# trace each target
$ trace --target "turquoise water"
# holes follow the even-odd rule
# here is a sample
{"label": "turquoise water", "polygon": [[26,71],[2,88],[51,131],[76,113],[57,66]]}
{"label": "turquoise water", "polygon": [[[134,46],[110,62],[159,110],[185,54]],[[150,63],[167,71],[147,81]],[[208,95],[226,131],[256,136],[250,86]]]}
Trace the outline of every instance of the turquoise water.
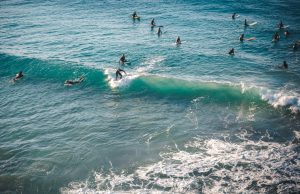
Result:
{"label": "turquoise water", "polygon": [[[0,1],[0,193],[222,193],[300,193],[299,153],[300,123],[300,49],[294,52],[291,47],[294,41],[300,40],[300,4],[297,0],[281,1],[268,0],[260,1],[182,1],[95,1],[28,1]],[[129,62],[122,68],[129,74],[120,81],[113,80],[119,59],[124,52]],[[280,42],[272,43],[272,37],[280,20],[289,26],[290,36],[286,38],[280,30]],[[149,24],[154,16],[158,25],[163,25],[163,34],[158,38],[155,27],[152,31]],[[66,79],[76,79],[83,75],[86,79],[80,84],[69,87],[63,85]],[[14,83],[12,79],[19,70],[24,70],[24,78]],[[255,26],[244,28],[243,23],[245,19],[258,22]],[[239,37],[243,32],[246,38],[257,37],[252,41],[239,42]],[[289,65],[289,70],[284,70],[277,67],[285,59]],[[142,18],[133,21],[130,16],[135,9]],[[227,54],[230,48],[235,48],[236,54],[232,57]],[[183,42],[179,47],[174,44],[178,35]],[[240,15],[235,21],[230,18],[235,11]]]}

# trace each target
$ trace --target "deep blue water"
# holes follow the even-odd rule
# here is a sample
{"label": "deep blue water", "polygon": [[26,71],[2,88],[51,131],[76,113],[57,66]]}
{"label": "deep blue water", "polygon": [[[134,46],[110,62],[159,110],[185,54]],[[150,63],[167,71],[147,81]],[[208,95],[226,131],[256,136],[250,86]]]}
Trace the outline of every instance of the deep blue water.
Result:
{"label": "deep blue water", "polygon": [[[194,1],[190,0],[166,1],[98,1],[94,0],[80,1],[32,1],[13,0],[0,2],[0,193],[222,193],[300,193],[300,160],[299,156],[300,120],[300,48],[294,51],[291,44],[300,39],[300,3],[296,0],[281,1],[277,0],[249,1]],[[115,71],[119,66],[118,61],[123,53],[129,61],[122,68],[129,74],[119,81],[114,81]],[[284,30],[279,30],[280,40],[274,43],[272,37],[280,20],[287,26],[291,36],[285,37]],[[65,80],[74,80],[84,75],[84,81],[78,85],[64,86]],[[164,33],[158,38],[156,28],[151,29],[150,22],[153,17]],[[11,80],[22,69],[25,77],[15,82]],[[256,40],[240,42],[239,37],[243,32],[246,38],[255,37]],[[134,10],[141,16],[141,20],[132,20],[130,15]],[[277,68],[285,59],[289,66],[288,70]],[[245,19],[258,24],[245,28],[243,24]],[[183,42],[179,47],[174,44],[178,35]],[[240,15],[235,21],[230,18],[234,11]],[[228,51],[235,47],[235,56],[229,56]]]}

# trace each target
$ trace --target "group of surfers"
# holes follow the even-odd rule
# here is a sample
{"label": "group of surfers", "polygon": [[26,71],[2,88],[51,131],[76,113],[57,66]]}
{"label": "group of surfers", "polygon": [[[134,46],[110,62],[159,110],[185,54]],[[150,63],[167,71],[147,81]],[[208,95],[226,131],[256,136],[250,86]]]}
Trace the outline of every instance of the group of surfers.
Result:
{"label": "group of surfers", "polygon": [[[279,33],[277,30],[273,36],[272,42],[276,42],[279,41],[280,37]],[[300,41],[296,41],[293,45],[292,47],[294,51],[297,50],[298,46],[300,45]],[[286,61],[283,61],[283,64],[282,64],[277,67],[287,69],[288,67],[288,65]],[[281,30],[286,28],[281,20],[278,25],[278,29]],[[245,40],[244,34],[241,34],[239,39],[241,43],[242,42]],[[232,47],[228,53],[230,55],[234,55],[235,51]],[[250,26],[250,25],[245,18],[244,22],[244,26],[246,27]],[[288,30],[285,30],[284,34],[287,38],[290,34]],[[232,16],[233,21],[238,16],[235,12]],[[248,40],[252,40],[250,39],[245,39]],[[253,37],[252,39],[254,39]]]}
{"label": "group of surfers", "polygon": [[[163,34],[162,30],[160,29],[164,26],[160,26],[156,25],[155,20],[153,17],[150,23],[151,27],[151,31],[152,29],[153,31],[154,27],[158,27],[157,34],[159,36]],[[121,79],[122,79],[123,75],[121,74],[123,73],[127,75],[127,74],[123,69],[119,68],[118,68],[115,73],[116,80]],[[124,54],[120,57],[119,64],[124,65],[127,61]],[[138,16],[136,11],[134,11],[132,15],[132,18],[135,19],[140,19],[140,17]],[[181,44],[181,40],[179,35],[176,39],[176,45],[180,45]]]}
{"label": "group of surfers", "polygon": [[[79,78],[74,80],[67,80],[65,81],[65,85],[71,85],[78,84],[85,80],[83,76]],[[150,24],[151,26],[152,31],[154,27],[158,27],[157,35],[159,36],[163,33],[161,29],[164,26],[159,26],[155,24],[155,20],[153,17]],[[121,79],[123,77],[122,73],[127,74],[123,69],[119,68],[118,68],[115,73],[116,80]],[[23,71],[19,71],[13,79],[14,82],[20,79],[24,76]],[[119,60],[119,64],[124,65],[127,61],[125,55],[123,54]],[[280,36],[278,31],[274,34],[273,39],[273,41],[279,41]],[[293,50],[296,50],[300,44],[300,41],[296,41],[292,46]],[[286,61],[284,61],[282,65],[279,65],[280,68],[288,69],[288,65]],[[134,19],[140,19],[140,17],[138,16],[136,11],[134,11],[132,15],[133,20]],[[277,27],[280,29],[284,29],[285,27],[282,21],[281,20]],[[176,40],[176,45],[180,45],[181,44],[181,40],[179,36],[178,36]],[[242,33],[239,39],[241,43],[245,40],[244,35]],[[228,53],[230,55],[234,55],[235,51],[233,47]],[[238,16],[235,12],[232,16],[233,21]],[[244,25],[245,27],[250,26],[245,18]],[[290,34],[288,30],[287,29],[284,33],[286,37]]]}

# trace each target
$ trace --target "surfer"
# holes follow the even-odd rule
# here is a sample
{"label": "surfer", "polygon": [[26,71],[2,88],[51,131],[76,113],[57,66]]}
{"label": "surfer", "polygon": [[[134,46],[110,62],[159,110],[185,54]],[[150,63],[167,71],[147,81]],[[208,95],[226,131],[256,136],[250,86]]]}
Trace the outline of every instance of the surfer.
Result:
{"label": "surfer", "polygon": [[234,55],[234,48],[232,48],[229,52],[228,54],[230,55]]}
{"label": "surfer", "polygon": [[279,24],[278,23],[278,27],[281,29],[284,28],[284,23],[283,25],[282,19]]}
{"label": "surfer", "polygon": [[162,33],[161,28],[159,27],[157,33],[159,37]]}
{"label": "surfer", "polygon": [[22,71],[19,71],[16,75],[14,79],[13,77],[13,81],[16,81],[22,78],[24,75]]}
{"label": "surfer", "polygon": [[124,72],[127,76],[127,73],[123,70],[119,68],[118,68],[116,72],[116,79],[117,81],[119,76],[121,80],[122,79],[122,75],[121,72]]}
{"label": "surfer", "polygon": [[178,36],[176,40],[176,43],[177,45],[181,44],[181,40],[179,36]]}
{"label": "surfer", "polygon": [[280,37],[278,32],[276,32],[273,37],[273,41],[279,41]]}
{"label": "surfer", "polygon": [[120,59],[119,62],[122,66],[126,61],[127,63],[127,61],[124,54],[123,54]]}
{"label": "surfer", "polygon": [[135,18],[133,19],[138,18],[136,11],[134,11],[132,15],[132,18]]}
{"label": "surfer", "polygon": [[250,25],[248,24],[246,19],[245,18],[244,25],[246,27]]}
{"label": "surfer", "polygon": [[241,34],[240,39],[239,37],[240,42],[243,42],[244,40],[244,34]]}
{"label": "surfer", "polygon": [[154,18],[151,20],[151,27],[152,27],[156,26]]}
{"label": "surfer", "polygon": [[298,49],[298,45],[297,42],[295,42],[292,47],[294,51]]}
{"label": "surfer", "polygon": [[232,16],[233,21],[236,17],[236,13],[235,12]]}
{"label": "surfer", "polygon": [[278,66],[280,68],[284,69],[288,69],[288,65],[286,61],[284,61],[283,64]]}
{"label": "surfer", "polygon": [[82,75],[79,79],[75,80],[66,80],[64,84],[67,85],[79,84],[80,83],[84,80],[84,78]]}

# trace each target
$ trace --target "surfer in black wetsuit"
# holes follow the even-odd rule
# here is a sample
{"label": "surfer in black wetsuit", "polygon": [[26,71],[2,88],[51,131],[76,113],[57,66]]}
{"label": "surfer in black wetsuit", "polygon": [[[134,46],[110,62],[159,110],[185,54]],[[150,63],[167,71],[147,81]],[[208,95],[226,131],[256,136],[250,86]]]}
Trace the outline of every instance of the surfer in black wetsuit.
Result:
{"label": "surfer in black wetsuit", "polygon": [[234,48],[232,48],[229,52],[228,54],[230,55],[234,55]]}
{"label": "surfer in black wetsuit", "polygon": [[297,42],[295,42],[292,47],[295,52],[298,48],[298,46]]}
{"label": "surfer in black wetsuit", "polygon": [[132,15],[133,18],[137,18],[138,17],[136,11],[134,11]]}
{"label": "surfer in black wetsuit", "polygon": [[151,25],[153,28],[156,24],[155,23],[154,17],[151,21]]}
{"label": "surfer in black wetsuit", "polygon": [[286,70],[288,67],[288,65],[286,61],[283,62],[283,66]]}
{"label": "surfer in black wetsuit", "polygon": [[245,18],[244,25],[246,27],[250,25],[248,24],[246,19]]}
{"label": "surfer in black wetsuit", "polygon": [[119,68],[118,68],[116,72],[116,79],[117,81],[119,76],[121,80],[122,79],[122,75],[121,72],[124,72],[127,76],[127,73],[123,70]]}
{"label": "surfer in black wetsuit", "polygon": [[159,37],[162,33],[160,26],[158,29],[157,35],[158,34]]}
{"label": "surfer in black wetsuit", "polygon": [[66,80],[65,83],[67,85],[79,84],[80,83],[84,80],[84,77],[82,76],[77,80]]}
{"label": "surfer in black wetsuit", "polygon": [[160,36],[162,33],[161,28],[160,30],[160,26],[157,31],[157,35]]}
{"label": "surfer in black wetsuit", "polygon": [[119,63],[123,65],[126,61],[127,63],[127,61],[124,54],[123,54],[120,59],[119,62]]}
{"label": "surfer in black wetsuit", "polygon": [[280,37],[278,32],[276,32],[273,37],[273,41],[279,41]]}
{"label": "surfer in black wetsuit", "polygon": [[286,61],[284,61],[282,65],[279,65],[279,68],[286,69],[288,69],[288,65]]}
{"label": "surfer in black wetsuit", "polygon": [[179,36],[178,36],[176,40],[176,43],[177,45],[181,44],[181,40]]}
{"label": "surfer in black wetsuit", "polygon": [[279,24],[278,23],[278,27],[281,29],[284,28],[284,23],[283,25],[282,19]]}
{"label": "surfer in black wetsuit", "polygon": [[233,21],[234,20],[236,16],[236,14],[235,12],[232,16]]}
{"label": "surfer in black wetsuit", "polygon": [[244,40],[244,34],[241,34],[240,39],[239,37],[240,42],[243,42]]}
{"label": "surfer in black wetsuit", "polygon": [[13,81],[16,81],[20,79],[24,76],[22,71],[18,71],[20,72],[16,74],[15,78],[13,78]]}

